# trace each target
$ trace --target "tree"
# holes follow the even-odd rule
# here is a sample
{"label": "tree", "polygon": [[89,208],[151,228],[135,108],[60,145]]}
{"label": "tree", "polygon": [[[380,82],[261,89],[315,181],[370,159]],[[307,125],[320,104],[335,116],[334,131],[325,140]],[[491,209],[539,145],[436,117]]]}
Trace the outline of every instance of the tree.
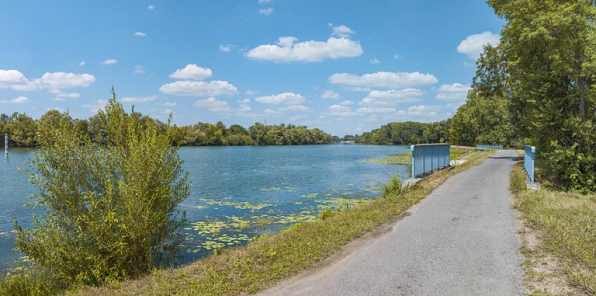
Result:
{"label": "tree", "polygon": [[78,283],[97,285],[110,279],[119,279],[137,276],[147,272],[153,267],[171,264],[177,259],[182,238],[181,230],[185,222],[185,214],[176,206],[187,197],[189,188],[188,173],[181,170],[182,161],[177,154],[177,147],[170,146],[170,139],[153,124],[143,129],[138,118],[126,113],[114,94],[113,98],[97,116],[105,132],[103,142],[95,142],[85,133],[75,128],[68,115],[56,116],[57,122],[53,131],[42,134],[39,139],[39,150],[30,162],[29,179],[39,189],[39,193],[33,195],[34,205],[46,208],[47,212],[41,217],[34,216],[34,229],[24,229],[16,221],[16,249],[24,253],[34,265],[48,270],[51,274],[69,284]]}

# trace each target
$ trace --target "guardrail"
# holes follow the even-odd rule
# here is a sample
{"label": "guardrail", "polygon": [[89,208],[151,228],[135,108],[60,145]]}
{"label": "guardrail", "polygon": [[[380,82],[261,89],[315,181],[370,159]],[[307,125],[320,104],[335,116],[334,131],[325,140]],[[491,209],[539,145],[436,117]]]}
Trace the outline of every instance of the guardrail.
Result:
{"label": "guardrail", "polygon": [[534,171],[535,151],[536,151],[535,146],[524,146],[524,167],[529,176],[530,179],[533,184],[535,181],[534,175]]}
{"label": "guardrail", "polygon": [[412,157],[412,178],[425,173],[430,172],[436,169],[447,167],[450,163],[450,145],[444,144],[440,144],[436,145],[411,145]]}
{"label": "guardrail", "polygon": [[497,149],[503,149],[503,145],[476,145],[476,149],[480,150]]}

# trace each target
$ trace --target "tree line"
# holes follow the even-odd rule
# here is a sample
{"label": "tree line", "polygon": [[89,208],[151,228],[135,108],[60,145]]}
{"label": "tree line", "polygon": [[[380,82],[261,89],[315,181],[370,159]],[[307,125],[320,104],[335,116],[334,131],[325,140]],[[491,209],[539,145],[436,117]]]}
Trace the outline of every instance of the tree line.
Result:
{"label": "tree line", "polygon": [[361,135],[346,135],[342,140],[363,144],[388,145],[404,145],[436,143],[445,143],[449,142],[450,136],[450,131],[451,119],[441,121],[432,123],[424,123],[408,121],[406,122],[393,122],[382,126],[369,132],[365,132]]}
{"label": "tree line", "polygon": [[[170,138],[172,145],[189,146],[233,146],[256,145],[300,145],[329,144],[334,140],[332,136],[316,128],[310,129],[305,126],[297,126],[292,124],[266,125],[259,123],[255,123],[247,129],[242,126],[235,124],[228,128],[221,121],[214,124],[199,122],[194,125],[184,126],[168,125],[159,120],[150,117],[137,112],[132,112],[131,116],[138,120],[143,128],[155,126],[161,133],[167,133]],[[54,110],[50,110],[36,120],[23,113],[14,112],[12,115],[0,114],[0,132],[9,132],[9,146],[16,147],[34,147],[39,144],[38,137],[43,129],[56,128],[58,123],[63,119],[69,120],[72,124],[72,128],[79,132],[87,134],[92,140],[105,145],[106,137],[105,123],[101,121],[99,115],[94,115],[87,120],[83,119],[73,119],[67,114]],[[3,140],[0,145],[5,145]]]}
{"label": "tree line", "polygon": [[548,161],[550,168],[549,174],[555,182],[570,190],[596,192],[596,1],[575,0],[569,1],[547,0],[537,1],[515,0],[490,0],[486,1],[506,23],[502,29],[500,43],[496,46],[486,46],[480,58],[476,61],[477,71],[467,100],[454,116],[451,126],[451,141],[457,144],[472,145],[480,143],[497,144],[519,147],[524,144],[534,145],[542,158]]}

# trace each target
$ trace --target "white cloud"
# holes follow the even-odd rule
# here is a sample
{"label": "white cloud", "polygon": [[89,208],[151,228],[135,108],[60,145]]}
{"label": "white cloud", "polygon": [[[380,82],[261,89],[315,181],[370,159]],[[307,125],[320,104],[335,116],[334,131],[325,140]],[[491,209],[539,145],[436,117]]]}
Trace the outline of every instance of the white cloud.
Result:
{"label": "white cloud", "polygon": [[332,36],[335,36],[341,38],[350,38],[353,33],[354,35],[354,31],[353,31],[348,27],[344,25],[339,25],[341,26],[334,27],[332,30]]}
{"label": "white cloud", "polygon": [[134,33],[134,36],[146,37],[144,36],[148,35],[144,32],[143,32],[138,31]]}
{"label": "white cloud", "polygon": [[420,101],[423,94],[422,90],[411,88],[399,90],[392,90],[382,91],[374,90],[369,93],[368,97],[365,98],[359,103],[365,105],[388,106],[393,106],[402,103]]}
{"label": "white cloud", "polygon": [[357,110],[358,113],[370,114],[387,113],[393,113],[397,111],[395,108],[381,107],[362,107]]}
{"label": "white cloud", "polygon": [[61,98],[79,98],[80,96],[80,94],[78,93],[65,93],[61,92],[58,90],[53,90],[52,92],[56,94],[56,97]]}
{"label": "white cloud", "polygon": [[353,101],[346,100],[348,101],[344,101],[339,104],[339,105],[346,106],[353,105],[356,103]]}
{"label": "white cloud", "polygon": [[212,76],[212,70],[208,68],[204,68],[200,67],[195,64],[188,64],[182,69],[178,69],[174,72],[169,75],[170,78],[181,79],[185,79],[202,80],[208,78]]}
{"label": "white cloud", "polygon": [[273,0],[258,0],[258,3],[261,4],[265,4],[270,2]]}
{"label": "white cloud", "polygon": [[162,105],[166,106],[171,107],[177,106],[177,103],[175,102],[167,102]]}
{"label": "white cloud", "polygon": [[107,60],[100,62],[100,64],[107,65],[117,64],[119,62],[115,59],[107,59]]}
{"label": "white cloud", "polygon": [[263,115],[274,116],[279,116],[283,115],[283,112],[278,110],[268,109],[267,109],[263,111]]}
{"label": "white cloud", "polygon": [[483,51],[483,47],[488,44],[492,44],[490,45],[495,46],[499,45],[500,35],[487,31],[485,31],[479,34],[470,35],[457,46],[457,52],[465,54],[470,58],[476,60],[480,55]]}
{"label": "white cloud", "polygon": [[258,91],[250,90],[246,90],[245,93],[247,95],[255,95],[260,93]]}
{"label": "white cloud", "polygon": [[86,65],[86,61],[80,61],[82,62],[78,63],[78,66],[85,66]]}
{"label": "white cloud", "polygon": [[39,79],[37,79],[33,82],[40,88],[44,88],[54,90],[66,89],[70,88],[79,87],[87,87],[96,80],[94,76],[89,74],[80,74],[61,72],[53,72],[51,73],[47,72]]}
{"label": "white cloud", "polygon": [[307,107],[300,105],[290,105],[279,109],[281,111],[293,111],[304,112],[308,112],[313,111]]}
{"label": "white cloud", "polygon": [[370,64],[379,64],[381,63],[380,60],[379,60],[375,58],[369,60]]}
{"label": "white cloud", "polygon": [[150,10],[155,10],[155,6],[153,5],[149,5],[147,8]]}
{"label": "white cloud", "polygon": [[306,101],[304,97],[299,94],[289,93],[290,92],[280,93],[281,94],[259,97],[255,98],[256,101],[265,104],[273,104],[277,105],[278,104],[295,105],[300,104]]}
{"label": "white cloud", "polygon": [[51,100],[56,101],[66,101],[66,99],[65,98],[55,97],[56,98],[51,98]]}
{"label": "white cloud", "polygon": [[31,100],[24,96],[21,96],[11,100],[0,100],[0,104],[14,104],[27,103],[31,102]]}
{"label": "white cloud", "polygon": [[37,87],[27,79],[20,71],[16,70],[0,70],[0,89],[5,88],[9,89],[26,91],[27,90],[33,90]]}
{"label": "white cloud", "polygon": [[220,101],[213,97],[203,100],[199,100],[194,103],[194,107],[195,106],[203,108],[207,108],[210,112],[227,112],[231,111],[231,109],[228,104],[228,103],[224,101]]}
{"label": "white cloud", "polygon": [[45,73],[41,78],[31,81],[25,77],[22,73],[16,70],[0,70],[0,89],[4,88],[23,91],[30,91],[38,89],[49,89],[54,91],[55,93],[59,93],[58,89],[64,89],[76,87],[88,87],[91,83],[95,81],[95,76],[88,74],[79,74],[60,72]]}
{"label": "white cloud", "polygon": [[264,15],[268,16],[274,11],[273,8],[268,8],[264,9],[259,9],[259,13],[263,14]]}
{"label": "white cloud", "polygon": [[438,81],[434,75],[430,74],[425,74],[417,72],[376,72],[378,73],[366,74],[359,76],[346,73],[337,73],[332,75],[329,79],[329,83],[366,87],[376,87],[395,88],[408,87],[416,85],[433,84]]}
{"label": "white cloud", "polygon": [[167,94],[182,96],[194,96],[198,97],[205,96],[233,95],[238,93],[237,88],[226,81],[216,81],[205,82],[201,81],[178,81],[160,86],[160,91]]}
{"label": "white cloud", "polygon": [[369,92],[371,89],[368,87],[355,87],[345,86],[341,88],[344,90],[345,90],[357,92]]}
{"label": "white cloud", "polygon": [[157,97],[154,95],[150,96],[140,97],[124,97],[120,100],[123,102],[148,102],[156,100]]}
{"label": "white cloud", "polygon": [[94,101],[94,104],[88,105],[83,105],[82,107],[87,109],[91,109],[89,110],[94,113],[102,109],[107,105],[108,101],[106,100],[97,100],[99,101]]}
{"label": "white cloud", "polygon": [[332,37],[325,41],[316,41],[312,40],[303,42],[295,43],[298,39],[294,37],[280,37],[276,44],[261,45],[249,51],[246,56],[253,59],[261,60],[265,60],[277,62],[291,62],[295,61],[310,62],[314,62],[321,61],[325,59],[336,59],[354,57],[362,55],[363,51],[359,42],[344,38],[338,38]]}
{"label": "white cloud", "polygon": [[224,44],[220,44],[219,47],[220,51],[225,52],[230,52],[233,46],[229,44],[223,45]]}
{"label": "white cloud", "polygon": [[439,106],[436,106],[421,105],[417,106],[412,106],[408,108],[406,114],[412,116],[436,116],[438,111],[443,107]]}
{"label": "white cloud", "polygon": [[339,99],[339,94],[331,90],[325,90],[321,95],[320,97],[323,99]]}
{"label": "white cloud", "polygon": [[450,85],[441,85],[437,90],[438,94],[436,95],[436,99],[444,101],[462,101],[466,99],[468,93],[471,88],[470,86],[463,85],[459,83],[455,83]]}
{"label": "white cloud", "polygon": [[239,108],[236,110],[239,112],[247,112],[252,110],[252,108],[247,104],[241,104]]}
{"label": "white cloud", "polygon": [[326,115],[333,116],[346,117],[358,115],[349,107],[347,107],[340,105],[333,105],[328,108],[328,112],[323,113]]}
{"label": "white cloud", "polygon": [[137,64],[135,67],[134,74],[137,75],[144,74],[146,73],[141,65]]}
{"label": "white cloud", "polygon": [[246,99],[246,98],[242,100],[238,100],[237,103],[243,104],[247,104],[251,102],[250,99]]}
{"label": "white cloud", "polygon": [[394,59],[399,59],[402,57],[398,54],[395,54],[394,57]]}

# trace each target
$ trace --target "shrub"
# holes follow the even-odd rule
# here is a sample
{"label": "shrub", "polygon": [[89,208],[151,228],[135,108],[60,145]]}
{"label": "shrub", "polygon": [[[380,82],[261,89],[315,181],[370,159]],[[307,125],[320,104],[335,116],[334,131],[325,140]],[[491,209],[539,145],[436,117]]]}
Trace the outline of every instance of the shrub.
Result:
{"label": "shrub", "polygon": [[160,132],[155,124],[143,127],[138,119],[125,112],[112,89],[113,97],[99,116],[105,128],[105,144],[96,144],[85,134],[74,129],[71,122],[63,117],[53,129],[40,134],[38,141],[40,145],[39,150],[30,162],[29,179],[40,192],[31,196],[37,201],[31,205],[44,207],[48,211],[41,217],[34,216],[34,229],[24,229],[15,220],[16,236],[15,241],[16,249],[26,254],[33,265],[45,269],[72,284],[86,284],[95,285],[111,280],[132,277],[148,272],[152,267],[169,265],[175,262],[179,254],[179,246],[183,240],[181,230],[186,220],[185,213],[177,208],[178,204],[189,196],[188,172],[183,172],[181,166],[183,162],[177,154],[177,147],[171,147],[169,136]]}
{"label": "shrub", "polygon": [[389,183],[388,184],[384,186],[384,192],[383,196],[384,198],[391,197],[397,195],[402,192],[401,191],[402,187],[402,182],[399,176],[392,176]]}

